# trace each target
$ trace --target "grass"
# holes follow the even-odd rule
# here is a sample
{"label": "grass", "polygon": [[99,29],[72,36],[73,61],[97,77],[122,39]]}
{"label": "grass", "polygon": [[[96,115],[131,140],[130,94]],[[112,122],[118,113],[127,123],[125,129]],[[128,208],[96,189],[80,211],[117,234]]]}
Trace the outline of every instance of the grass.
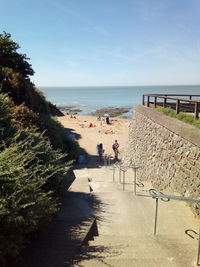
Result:
{"label": "grass", "polygon": [[171,108],[157,107],[156,110],[168,116],[175,118],[184,122],[192,125],[198,127],[196,128],[200,128],[200,121],[199,119],[195,119],[192,115],[182,113],[176,114],[176,112],[172,109]]}

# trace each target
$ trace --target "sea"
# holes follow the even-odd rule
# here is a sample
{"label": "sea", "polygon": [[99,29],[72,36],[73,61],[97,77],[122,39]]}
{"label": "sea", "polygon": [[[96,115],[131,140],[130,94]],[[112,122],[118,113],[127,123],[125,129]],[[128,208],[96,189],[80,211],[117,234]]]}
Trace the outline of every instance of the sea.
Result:
{"label": "sea", "polygon": [[168,86],[107,86],[73,87],[38,87],[43,93],[47,100],[59,107],[71,107],[82,111],[78,114],[86,115],[90,115],[98,109],[105,108],[117,108],[123,107],[128,109],[130,111],[126,115],[127,117],[132,116],[132,111],[134,106],[142,104],[142,98],[143,94],[187,94],[200,95],[200,85],[173,85]]}

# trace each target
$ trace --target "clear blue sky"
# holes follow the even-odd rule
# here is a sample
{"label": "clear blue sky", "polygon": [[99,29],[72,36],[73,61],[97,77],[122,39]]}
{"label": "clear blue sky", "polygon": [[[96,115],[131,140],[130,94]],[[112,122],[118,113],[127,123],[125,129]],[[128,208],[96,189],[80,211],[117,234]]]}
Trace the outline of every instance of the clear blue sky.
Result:
{"label": "clear blue sky", "polygon": [[26,53],[35,72],[32,81],[38,86],[54,86],[137,85],[196,84],[200,84],[200,0],[194,0],[0,0],[0,23],[1,33],[5,31],[11,33],[13,40],[20,44],[22,53]]}

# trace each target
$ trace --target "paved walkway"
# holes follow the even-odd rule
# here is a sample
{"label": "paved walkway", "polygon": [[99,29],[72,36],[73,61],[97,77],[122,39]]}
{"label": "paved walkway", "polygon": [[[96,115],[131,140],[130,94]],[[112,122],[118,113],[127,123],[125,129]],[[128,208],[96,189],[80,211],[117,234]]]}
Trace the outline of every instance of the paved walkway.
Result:
{"label": "paved walkway", "polygon": [[[69,191],[65,194],[63,204],[60,212],[55,219],[54,223],[49,231],[48,235],[37,242],[27,251],[20,262],[14,267],[56,267],[73,266],[96,267],[100,266],[121,267],[144,267],[190,267],[196,265],[197,249],[197,236],[194,234],[194,239],[190,238],[185,234],[185,230],[189,229],[198,232],[199,225],[197,219],[195,219],[188,206],[183,202],[175,201],[165,202],[159,201],[157,235],[153,235],[155,211],[155,200],[147,196],[150,185],[145,185],[145,187],[139,189],[138,195],[147,195],[145,196],[135,196],[133,193],[133,173],[130,169],[126,175],[126,183],[124,192],[118,180],[118,172],[116,172],[115,179],[113,183],[113,173],[110,167],[100,166],[96,161],[96,157],[92,157],[88,165],[79,165],[74,171],[76,178]],[[96,217],[98,220],[98,229],[99,235],[85,247],[83,247],[80,254],[77,249],[90,223],[90,219]],[[76,252],[76,258],[71,263],[70,258],[74,257]]]}
{"label": "paved walkway", "polygon": [[76,170],[75,173],[77,178],[74,187],[79,186],[79,182],[85,183],[85,190],[89,190],[86,184],[89,178],[93,180],[89,183],[93,191],[92,193],[98,198],[100,205],[97,215],[99,219],[98,224],[99,236],[92,241],[88,247],[84,247],[80,256],[77,256],[73,266],[83,266],[87,267],[91,266],[107,266],[118,267],[131,266],[146,267],[151,266],[168,267],[187,267],[196,266],[197,250],[198,243],[196,234],[193,239],[184,233],[188,229],[198,232],[199,226],[199,221],[195,219],[190,209],[185,202],[172,200],[168,202],[159,201],[158,216],[157,235],[154,237],[155,200],[147,196],[150,185],[138,189],[137,197],[133,192],[133,171],[129,170],[126,175],[125,191],[119,181],[118,170],[115,174],[115,182],[113,182],[113,173],[111,168],[107,167],[91,168]]}

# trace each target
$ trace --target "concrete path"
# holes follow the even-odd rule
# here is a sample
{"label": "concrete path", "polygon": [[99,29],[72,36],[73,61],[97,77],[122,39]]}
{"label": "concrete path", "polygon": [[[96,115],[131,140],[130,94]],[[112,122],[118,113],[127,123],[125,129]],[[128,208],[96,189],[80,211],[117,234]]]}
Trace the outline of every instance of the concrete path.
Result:
{"label": "concrete path", "polygon": [[[17,264],[12,267],[64,267],[68,266],[99,267],[103,266],[118,267],[150,267],[190,267],[196,265],[197,251],[197,235],[193,234],[193,239],[188,237],[184,231],[188,229],[198,232],[199,223],[194,217],[189,208],[185,203],[176,201],[164,202],[159,199],[157,235],[153,236],[155,211],[155,200],[147,196],[150,185],[147,185],[139,190],[136,197],[133,193],[133,174],[132,170],[127,171],[126,178],[125,191],[118,179],[119,171],[115,172],[115,180],[113,183],[113,173],[111,168],[102,166],[98,163],[96,157],[90,157],[89,165],[78,165],[74,171],[76,178],[69,191],[64,196],[63,203],[60,211],[55,218],[54,223],[49,230],[48,234],[33,244],[25,253]],[[89,242],[89,246],[82,248],[81,253],[77,250],[90,224],[92,218],[97,218],[99,236],[95,237],[94,240]],[[74,258],[73,262],[70,258]]]}
{"label": "concrete path", "polygon": [[196,266],[197,252],[198,243],[197,238],[198,236],[193,233],[193,239],[184,233],[187,229],[197,232],[199,227],[199,221],[195,219],[190,209],[185,202],[172,200],[168,202],[159,201],[158,214],[157,235],[154,236],[155,200],[148,196],[149,185],[139,189],[136,197],[133,192],[133,171],[129,170],[126,174],[125,191],[119,181],[118,171],[115,175],[115,182],[113,182],[113,173],[110,167],[92,168],[92,161],[88,168],[75,170],[76,180],[71,189],[84,188],[89,192],[88,181],[88,177],[90,186],[93,190],[92,194],[99,200],[100,205],[96,215],[98,216],[98,226],[99,236],[90,242],[89,246],[82,249],[82,253],[74,260],[72,266],[81,266],[90,267],[107,266],[118,267],[131,266],[146,267],[150,266],[167,267],[187,267]]}
{"label": "concrete path", "polygon": [[95,216],[97,216],[96,211],[98,209],[99,203],[95,196],[89,193],[86,168],[81,165],[80,173],[73,185],[74,188],[64,193],[60,210],[53,220],[46,234],[42,233],[39,239],[32,242],[28,248],[21,254],[17,262],[13,263],[8,267],[62,267],[71,266],[71,260],[79,250],[80,245],[86,234],[91,224],[91,219]]}

